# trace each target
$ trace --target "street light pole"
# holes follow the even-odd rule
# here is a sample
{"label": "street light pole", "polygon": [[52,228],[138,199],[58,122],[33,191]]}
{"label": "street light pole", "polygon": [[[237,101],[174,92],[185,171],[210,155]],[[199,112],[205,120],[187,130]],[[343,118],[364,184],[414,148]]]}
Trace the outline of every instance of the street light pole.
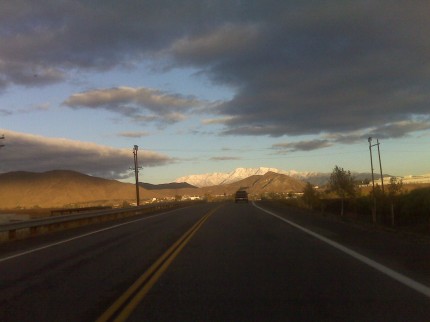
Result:
{"label": "street light pole", "polygon": [[139,184],[138,171],[139,173],[137,154],[138,150],[138,146],[136,145],[135,144],[133,149],[134,161],[135,178],[136,184],[136,202],[138,207],[140,205],[139,190]]}

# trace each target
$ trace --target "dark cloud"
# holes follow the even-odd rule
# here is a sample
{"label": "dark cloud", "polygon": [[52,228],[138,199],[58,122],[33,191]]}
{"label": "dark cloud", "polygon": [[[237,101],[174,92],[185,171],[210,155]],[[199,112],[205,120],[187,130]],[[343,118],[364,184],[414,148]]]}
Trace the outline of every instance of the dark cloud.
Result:
{"label": "dark cloud", "polygon": [[5,109],[0,109],[0,115],[4,116],[8,116],[14,114],[10,111]]}
{"label": "dark cloud", "polygon": [[[235,86],[238,92],[233,99],[220,105],[217,110],[226,127],[223,134],[262,135],[274,136],[347,132],[410,119],[417,115],[428,115],[430,98],[430,63],[427,58],[430,53],[429,31],[430,22],[423,13],[430,9],[430,4],[419,2],[406,3],[398,2],[364,2],[332,1],[306,5],[295,9],[288,5],[273,5],[274,16],[255,18],[254,23],[239,21],[234,24],[219,26],[205,34],[180,40],[172,48],[172,56],[180,64],[201,66],[214,81]],[[228,44],[236,35],[240,35],[242,40],[233,55]],[[207,47],[218,54],[214,56],[206,53]],[[220,39],[224,33],[226,41],[225,47]]]}
{"label": "dark cloud", "polygon": [[0,109],[0,115],[7,116],[22,114],[26,114],[38,112],[45,112],[51,109],[51,104],[49,103],[39,103],[41,104],[36,104],[28,107],[20,108],[16,108],[12,110],[8,109]]}
{"label": "dark cloud", "polygon": [[413,121],[408,120],[402,121],[396,123],[392,123],[386,124],[376,129],[370,133],[370,136],[381,138],[397,138],[407,136],[411,133],[428,130],[430,129],[430,120]]}
{"label": "dark cloud", "polygon": [[[235,98],[221,104],[211,106],[206,111],[218,118],[225,127],[223,134],[284,136],[289,135],[344,133],[385,126],[384,134],[393,138],[401,133],[400,128],[392,129],[389,125],[404,121],[412,122],[416,116],[427,117],[430,113],[430,33],[430,2],[393,0],[371,1],[282,1],[276,0],[258,1],[196,0],[170,1],[166,0],[148,1],[37,1],[3,1],[0,6],[0,87],[16,84],[28,86],[45,85],[64,80],[73,70],[103,70],[147,60],[167,68],[186,67],[196,68],[216,84],[228,85],[236,90]],[[164,118],[171,123],[183,119],[192,109],[176,109],[171,115],[159,104],[144,106],[154,114],[142,115],[134,100],[132,104],[125,104],[114,107],[122,114],[140,116],[143,120]],[[101,105],[81,104],[87,108]],[[103,107],[113,109],[107,102]]]}
{"label": "dark cloud", "polygon": [[405,137],[417,132],[429,130],[430,128],[430,121],[428,120],[408,120],[385,124],[381,126],[360,131],[340,133],[333,133],[324,135],[324,139],[316,139],[307,141],[289,142],[273,144],[272,148],[279,151],[280,153],[300,151],[311,151],[332,146],[337,143],[346,144],[350,144],[360,142],[367,143],[368,138],[372,137],[380,139],[385,139]]}
{"label": "dark cloud", "polygon": [[348,144],[355,143],[360,141],[365,142],[367,141],[368,137],[372,137],[380,139],[385,139],[405,137],[409,136],[413,133],[429,130],[430,128],[430,121],[427,117],[427,119],[417,120],[408,120],[384,124],[380,126],[361,131],[342,133],[332,133],[324,136],[327,140],[333,143],[337,143]]}
{"label": "dark cloud", "polygon": [[214,157],[210,158],[210,160],[215,161],[228,161],[237,160],[241,160],[241,158],[240,157],[228,156],[216,156],[218,157]]}
{"label": "dark cloud", "polygon": [[309,140],[311,141],[307,141],[280,143],[272,145],[272,148],[279,150],[282,152],[308,151],[319,149],[331,146],[333,144],[326,140]]}
{"label": "dark cloud", "polygon": [[144,137],[149,135],[149,132],[143,131],[136,131],[134,132],[124,132],[118,133],[118,136],[122,137],[133,138],[139,138]]}
{"label": "dark cloud", "polygon": [[[0,159],[1,157],[0,172],[19,171],[33,171],[37,172],[48,171],[54,169],[62,169],[73,170],[88,174],[108,178],[118,179],[130,176],[129,167],[133,165],[133,154],[132,150],[112,148],[95,144],[58,138],[51,138],[5,130],[0,131],[6,137],[1,143],[6,145],[2,148]],[[175,161],[166,155],[154,152],[143,150],[139,152],[139,162],[146,167],[165,165]]]}

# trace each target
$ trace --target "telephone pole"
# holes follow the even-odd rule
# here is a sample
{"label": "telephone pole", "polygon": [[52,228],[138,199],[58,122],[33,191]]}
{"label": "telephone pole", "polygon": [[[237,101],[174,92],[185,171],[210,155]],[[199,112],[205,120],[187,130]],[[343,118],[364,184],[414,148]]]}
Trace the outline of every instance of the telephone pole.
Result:
{"label": "telephone pole", "polygon": [[378,148],[378,153],[380,169],[381,181],[382,190],[383,194],[385,194],[384,189],[383,173],[382,168],[380,152],[380,148],[379,146],[380,144],[378,138],[377,140],[377,144],[376,144]]}
{"label": "telephone pole", "polygon": [[139,171],[137,154],[138,150],[138,146],[136,145],[135,144],[133,149],[134,161],[134,169],[135,173],[136,191],[136,202],[138,207],[140,205],[139,188],[139,180],[138,175]]}
{"label": "telephone pole", "polygon": [[373,163],[372,150],[372,146],[371,141],[372,143],[372,137],[369,137],[368,140],[369,144],[370,158],[371,165],[372,183],[372,189],[373,201],[372,214],[372,218],[374,225],[376,222],[376,199],[375,192],[374,173]]}
{"label": "telephone pole", "polygon": [[377,139],[377,143],[372,145],[372,137],[368,137],[369,146],[370,156],[372,175],[372,179],[373,191],[372,189],[373,194],[373,198],[374,204],[372,212],[373,218],[373,222],[376,223],[376,197],[375,193],[374,174],[372,151],[372,147],[377,145],[378,150],[378,154],[380,169],[381,187],[383,196],[385,195],[384,186],[383,176],[382,165],[381,160],[379,143],[379,139]]}

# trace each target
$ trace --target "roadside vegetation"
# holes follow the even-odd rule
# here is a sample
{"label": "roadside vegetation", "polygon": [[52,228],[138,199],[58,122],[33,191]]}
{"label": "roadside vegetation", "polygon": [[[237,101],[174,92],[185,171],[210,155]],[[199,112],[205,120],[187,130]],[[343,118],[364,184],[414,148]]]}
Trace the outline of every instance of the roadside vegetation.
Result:
{"label": "roadside vegetation", "polygon": [[333,170],[328,185],[321,187],[316,187],[309,183],[306,184],[301,197],[283,199],[283,202],[291,206],[308,209],[326,215],[330,214],[345,220],[359,222],[425,234],[430,234],[430,187],[407,189],[400,179],[392,177],[389,182],[384,185],[384,190],[378,184],[373,191],[371,181],[370,188],[365,186],[369,181],[364,183],[356,180],[350,172],[336,165]]}

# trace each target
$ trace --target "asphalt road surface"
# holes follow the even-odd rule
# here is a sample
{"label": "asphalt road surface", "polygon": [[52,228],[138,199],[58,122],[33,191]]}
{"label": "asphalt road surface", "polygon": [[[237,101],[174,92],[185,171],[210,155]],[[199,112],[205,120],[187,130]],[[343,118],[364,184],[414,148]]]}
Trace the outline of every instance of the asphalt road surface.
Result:
{"label": "asphalt road surface", "polygon": [[[369,237],[361,229],[320,223],[293,210],[279,209],[264,210],[251,204],[208,203],[149,216],[81,228],[1,245],[0,250],[0,321],[257,321],[430,321],[430,289],[427,283],[430,273],[413,267],[395,259],[393,248],[400,247],[395,244],[372,249]],[[424,258],[427,254],[425,247],[419,252]],[[339,239],[346,230],[348,236]],[[414,260],[421,257],[416,253]]]}

